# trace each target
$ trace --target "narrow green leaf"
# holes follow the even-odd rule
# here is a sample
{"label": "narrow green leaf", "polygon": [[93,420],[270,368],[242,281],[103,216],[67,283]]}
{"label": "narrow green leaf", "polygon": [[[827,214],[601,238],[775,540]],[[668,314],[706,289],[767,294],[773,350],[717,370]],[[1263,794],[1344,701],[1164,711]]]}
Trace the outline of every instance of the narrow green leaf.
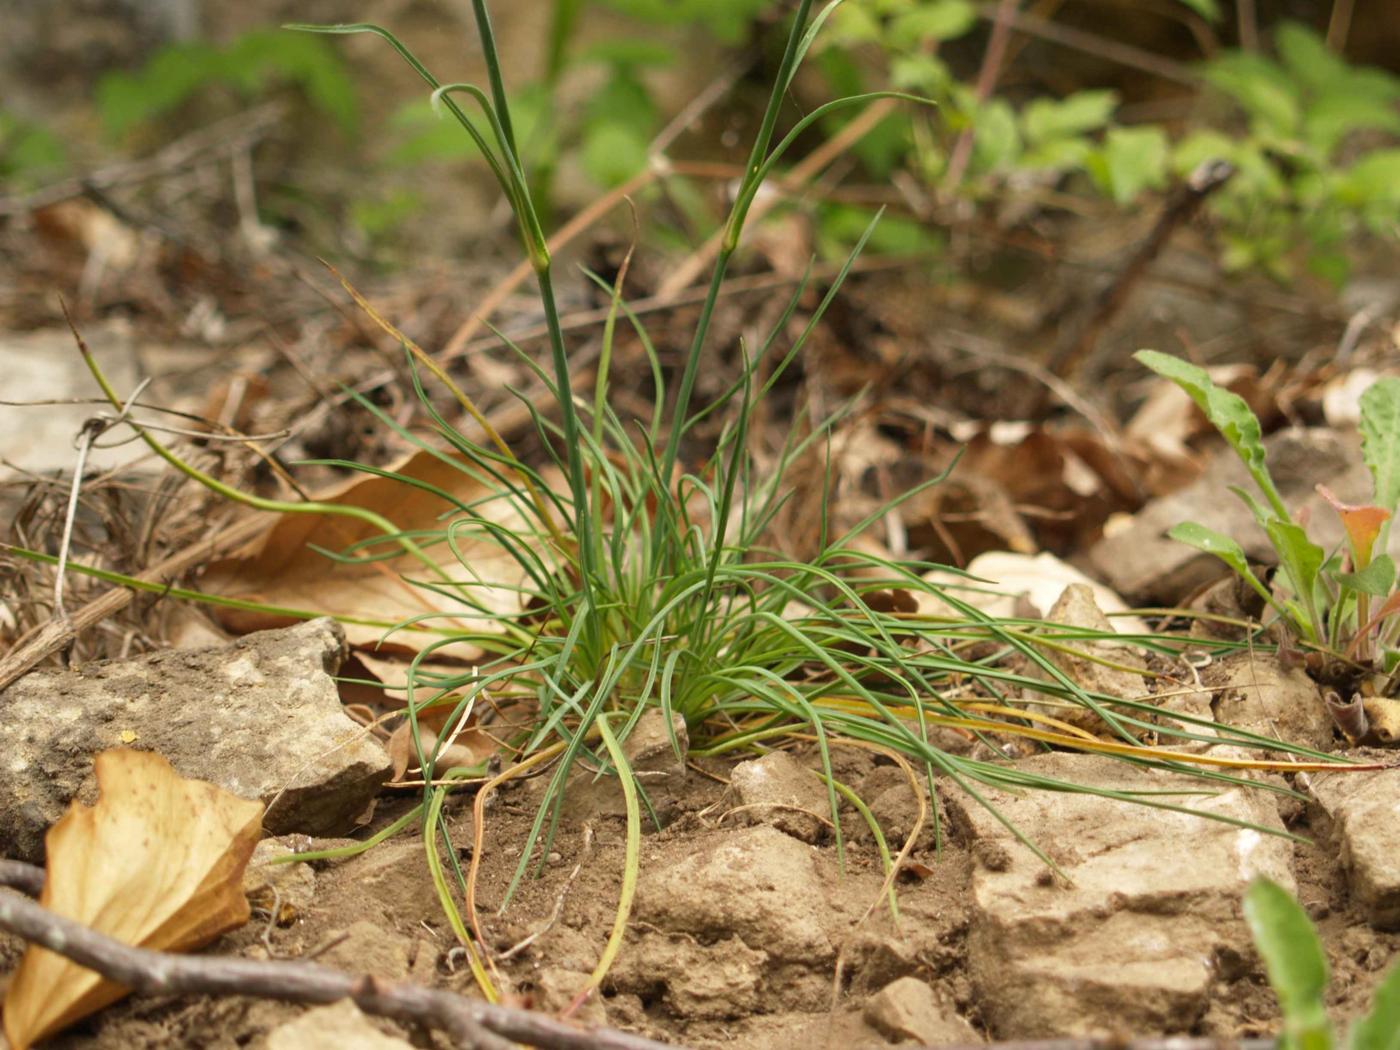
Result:
{"label": "narrow green leaf", "polygon": [[1360,400],[1360,418],[1359,425],[1363,446],[1363,456],[1374,480],[1375,502],[1383,509],[1394,513],[1400,498],[1400,378],[1386,377],[1379,380],[1364,392]]}
{"label": "narrow green leaf", "polygon": [[1214,383],[1204,369],[1175,357],[1152,350],[1141,350],[1134,355],[1135,359],[1154,372],[1174,382],[1188,394],[1241,458],[1277,516],[1288,521],[1290,517],[1268,472],[1261,428],[1257,418],[1242,397]]}
{"label": "narrow green leaf", "polygon": [[1387,597],[1394,588],[1396,576],[1396,567],[1391,557],[1387,554],[1381,554],[1363,569],[1353,573],[1335,573],[1334,577],[1342,584],[1354,590],[1367,594],[1380,597]]}
{"label": "narrow green leaf", "polygon": [[1354,1025],[1349,1034],[1347,1045],[1348,1050],[1400,1050],[1400,965],[1393,965],[1374,993],[1370,1011]]}
{"label": "narrow green leaf", "polygon": [[1271,519],[1266,526],[1266,530],[1297,598],[1306,612],[1308,621],[1307,626],[1313,638],[1319,638],[1322,626],[1317,610],[1316,591],[1318,576],[1326,557],[1324,550],[1310,540],[1302,527],[1290,521]]}
{"label": "narrow green leaf", "polygon": [[1260,877],[1253,882],[1246,893],[1244,912],[1256,945],[1265,963],[1270,983],[1278,998],[1284,1021],[1288,1050],[1328,1050],[1331,1045],[1331,1031],[1325,1015],[1324,999],[1329,977],[1327,961],[1318,937],[1307,915],[1290,893],[1269,879]]}

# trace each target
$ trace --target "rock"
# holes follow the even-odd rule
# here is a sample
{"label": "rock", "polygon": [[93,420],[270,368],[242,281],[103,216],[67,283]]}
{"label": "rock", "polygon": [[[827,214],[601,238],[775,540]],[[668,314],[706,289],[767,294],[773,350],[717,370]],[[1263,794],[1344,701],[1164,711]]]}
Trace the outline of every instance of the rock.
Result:
{"label": "rock", "polygon": [[[1005,551],[989,551],[972,559],[963,575],[939,568],[930,570],[922,576],[925,581],[951,589],[958,599],[994,618],[1004,618],[1025,615],[1044,617],[1069,585],[1081,584],[1090,588],[1096,605],[1107,613],[1123,613],[1129,606],[1113,590],[1048,552],[1030,554]],[[921,613],[962,617],[954,608],[924,592],[914,592]],[[1114,622],[1120,630],[1131,633],[1147,633],[1149,629],[1144,621],[1137,617],[1114,616]],[[970,586],[969,575],[992,583],[991,590],[984,585]]]}
{"label": "rock", "polygon": [[925,1046],[944,1044],[980,1042],[976,1031],[950,1007],[943,1005],[928,984],[912,976],[905,976],[891,983],[867,1001],[863,1014],[865,1021],[886,1037],[893,1040],[913,1040]]}
{"label": "rock", "polygon": [[1331,751],[1334,745],[1334,723],[1317,686],[1300,666],[1286,670],[1275,653],[1238,651],[1213,663],[1201,672],[1202,684],[1213,691],[1212,710],[1218,722],[1317,750]]}
{"label": "rock", "polygon": [[665,932],[688,934],[709,943],[731,936],[779,961],[818,966],[835,958],[835,951],[824,922],[828,916],[823,875],[818,873],[816,851],[769,826],[759,826],[717,836],[714,848],[687,856],[647,872],[638,889],[635,907],[636,918]]}
{"label": "rock", "polygon": [[898,979],[915,973],[921,966],[915,944],[904,938],[868,928],[857,929],[842,945],[841,955],[850,978],[850,992],[854,995],[870,995]]}
{"label": "rock", "polygon": [[[1056,649],[1044,649],[1044,654],[1064,675],[1087,692],[1127,699],[1141,698],[1148,690],[1143,675],[1097,662],[1102,659],[1129,666],[1140,665],[1141,657],[1126,646],[1087,639],[1076,639],[1067,643],[1088,655],[1082,656]],[[1096,603],[1093,591],[1086,584],[1074,583],[1066,587],[1046,617],[1047,622],[1067,627],[1113,633],[1114,627]],[[1071,703],[1051,703],[1037,702],[1041,694],[1026,690],[1026,708],[1093,732],[1112,731],[1092,709]],[[1051,677],[1040,668],[1032,666],[1028,673],[1045,681]]]}
{"label": "rock", "polygon": [[[579,992],[586,987],[590,979],[589,973],[556,966],[546,966],[536,971],[532,978],[535,989],[534,1000],[531,1005],[532,1009],[554,1015],[561,1015],[571,1007]],[[585,1024],[592,1026],[604,1026],[608,1024],[607,1012],[599,994],[595,992],[570,1015]]]}
{"label": "rock", "polygon": [[682,782],[686,776],[685,756],[689,747],[688,730],[683,716],[673,712],[668,733],[663,712],[658,708],[648,708],[641,716],[623,743],[623,750],[635,774],[648,785],[668,777]]}
{"label": "rock", "polygon": [[817,774],[802,765],[786,751],[774,751],[758,759],[738,763],[731,772],[729,791],[730,809],[737,821],[747,824],[768,824],[805,842],[814,843],[821,838],[831,819],[831,808],[827,788]]}
{"label": "rock", "polygon": [[[650,708],[642,714],[622,745],[637,782],[646,793],[650,808],[644,812],[644,826],[649,829],[657,827],[650,818],[653,813],[662,827],[672,822],[679,813],[678,797],[687,780],[684,758],[678,758],[665,727],[665,720],[659,708]],[[626,815],[625,799],[618,778],[581,770],[572,775],[565,794],[564,813],[572,821],[581,822],[604,816],[622,821]],[[683,757],[688,749],[688,731],[682,715],[673,714],[672,728]]]}
{"label": "rock", "polygon": [[297,862],[272,863],[272,859],[294,851],[287,843],[276,838],[269,838],[257,843],[244,874],[243,887],[252,907],[271,914],[275,911],[275,921],[278,926],[287,927],[303,918],[314,899],[316,884],[316,875],[310,864]]}
{"label": "rock", "polygon": [[413,944],[408,938],[368,921],[360,920],[352,923],[337,935],[337,942],[320,956],[319,960],[334,968],[359,975],[367,975],[394,980],[408,976]]}
{"label": "rock", "polygon": [[105,748],[123,745],[160,752],[184,776],[206,780],[245,798],[260,798],[269,807],[263,825],[269,833],[335,834],[350,830],[390,773],[389,757],[343,710],[332,677],[342,658],[343,633],[333,621],[322,619],[281,630],[255,633],[225,646],[202,650],[161,652],[129,660],[96,663],[74,671],[29,673],[0,694],[0,797],[10,801],[0,809],[0,837],[11,856],[35,862],[43,857],[43,833],[75,796],[89,803],[96,797],[91,758]]}
{"label": "rock", "polygon": [[[975,858],[968,964],[981,1014],[999,1039],[1084,1036],[1098,1031],[1188,1032],[1207,1008],[1218,958],[1252,958],[1251,940],[1242,918],[1241,898],[1251,878],[1262,873],[1292,890],[1291,846],[1287,839],[1203,818],[1080,793],[1037,791],[1026,794],[979,786],[987,800],[1053,858],[1068,881],[1057,876],[981,804],[957,788],[944,791],[950,816],[972,841]],[[1016,769],[1062,780],[1126,791],[1202,791],[1201,781],[1087,755],[1047,754],[1018,763]],[[1235,788],[1213,796],[1175,799],[1195,809],[1282,830],[1271,795]]]}
{"label": "rock", "polygon": [[[1092,566],[1112,588],[1134,603],[1173,606],[1227,572],[1220,560],[1169,538],[1166,531],[1184,521],[1194,521],[1237,539],[1252,560],[1274,564],[1277,560],[1270,543],[1243,502],[1229,492],[1230,485],[1253,491],[1253,484],[1236,454],[1222,447],[1197,481],[1170,495],[1149,502],[1123,528],[1106,530],[1105,537],[1089,552]],[[1314,491],[1316,483],[1325,482],[1344,502],[1369,502],[1372,481],[1360,458],[1356,436],[1327,429],[1294,429],[1277,432],[1265,440],[1269,464],[1284,500],[1296,515],[1308,514],[1308,534],[1327,550],[1336,547],[1344,539],[1338,517]]]}
{"label": "rock", "polygon": [[267,1050],[412,1050],[412,1045],[403,1039],[384,1034],[348,999],[333,1004],[310,1009],[296,1019],[281,1025],[267,1034],[266,1043]]}
{"label": "rock", "polygon": [[749,946],[733,936],[704,945],[689,937],[646,933],[623,950],[607,980],[610,990],[642,994],[653,993],[659,984],[663,990],[662,997],[669,1011],[678,1018],[728,1020],[746,1016],[766,1005],[763,993],[765,974],[771,957],[763,950]]}
{"label": "rock", "polygon": [[1311,792],[1331,820],[1354,901],[1363,906],[1370,925],[1384,929],[1400,928],[1400,820],[1400,768],[1379,771],[1323,773],[1312,774]]}

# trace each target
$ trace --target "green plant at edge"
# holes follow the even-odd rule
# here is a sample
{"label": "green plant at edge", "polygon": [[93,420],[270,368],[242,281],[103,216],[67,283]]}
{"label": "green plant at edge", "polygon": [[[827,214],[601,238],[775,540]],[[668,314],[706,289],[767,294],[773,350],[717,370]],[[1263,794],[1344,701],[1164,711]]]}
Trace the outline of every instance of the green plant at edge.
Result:
{"label": "green plant at edge", "polygon": [[[1246,785],[1292,793],[1234,775],[1230,767],[1308,769],[1337,764],[1326,755],[1183,715],[1163,726],[1152,703],[1084,691],[1049,656],[1108,635],[987,616],[949,587],[924,580],[929,565],[866,554],[850,542],[893,507],[941,479],[931,479],[837,536],[822,517],[816,555],[799,562],[769,547],[769,530],[792,495],[785,485],[794,469],[819,467],[825,497],[831,485],[829,436],[843,413],[790,431],[773,464],[761,469],[750,433],[756,406],[795,358],[837,294],[855,253],[782,354],[778,349],[808,285],[801,281],[760,346],[741,344],[739,374],[709,404],[692,405],[715,305],[758,188],[797,137],[835,111],[884,97],[918,100],[892,91],[842,98],[814,109],[779,138],[777,122],[789,85],[835,0],[813,17],[811,0],[798,3],[780,69],[723,234],[723,244],[676,389],[670,395],[657,353],[618,285],[606,286],[611,304],[591,400],[576,395],[554,296],[552,261],[518,149],[486,3],[474,0],[473,9],[487,62],[488,86],[439,82],[389,31],[369,24],[295,27],[321,33],[370,33],[385,39],[431,88],[431,99],[476,143],[512,207],[549,327],[550,367],[519,357],[553,393],[557,420],[525,399],[543,446],[567,480],[559,492],[496,435],[471,401],[427,354],[358,300],[404,347],[433,437],[405,429],[367,400],[360,403],[397,434],[480,485],[488,495],[468,501],[407,475],[336,461],[434,494],[448,507],[441,529],[409,533],[374,520],[383,534],[326,556],[349,561],[409,554],[426,570],[417,581],[489,623],[489,629],[445,632],[420,647],[409,671],[407,706],[425,792],[417,812],[439,896],[485,995],[496,995],[490,966],[474,947],[475,907],[462,916],[455,901],[474,902],[475,849],[470,872],[462,872],[443,812],[448,791],[481,771],[438,768],[441,741],[430,750],[418,734],[418,715],[428,706],[452,708],[446,724],[457,725],[479,702],[528,704],[529,720],[505,742],[517,761],[481,786],[475,810],[497,784],[521,775],[547,775],[547,787],[505,899],[550,850],[570,787],[582,776],[617,776],[628,800],[627,872],[604,961],[611,958],[625,928],[643,813],[652,806],[620,747],[646,711],[658,711],[680,756],[676,719],[685,721],[692,755],[722,755],[813,741],[827,790],[838,857],[845,859],[838,797],[848,791],[832,773],[831,747],[843,739],[888,753],[921,773],[931,795],[943,776],[983,804],[1047,864],[1054,862],[997,810],[982,788],[1062,790],[1204,816],[1181,798]],[[1086,785],[943,749],[930,732],[939,726],[983,740],[1006,734],[1198,775],[1200,786],[1163,792]],[[617,325],[630,325],[644,352],[655,392],[651,419],[623,420],[607,397]],[[485,593],[503,584],[471,575],[472,551],[483,544],[508,553],[518,569],[518,608],[504,613]],[[1285,763],[1213,758],[1140,743],[1146,735],[1285,750],[1305,760]],[[358,508],[254,499],[196,473],[142,430],[143,439],[175,466],[230,498],[278,512],[369,513]],[[436,412],[421,383],[422,368],[446,385],[490,440],[476,443]],[[1043,703],[1094,710],[1110,738],[1101,739],[1013,706],[1026,693]],[[444,646],[466,641],[484,653],[478,665],[460,673],[429,673],[422,665]],[[683,459],[683,447],[708,418],[724,422],[699,466]],[[945,612],[910,612],[896,593],[934,598]],[[1177,640],[1147,636],[1126,639],[1147,649],[1173,653]],[[432,614],[387,627],[385,636],[432,627]],[[467,576],[446,573],[432,555],[444,547]],[[120,401],[87,355],[110,401]],[[885,881],[892,886],[899,865],[888,861]],[[1271,833],[1233,817],[1213,818]]]}
{"label": "green plant at edge", "polygon": [[1254,573],[1238,540],[1194,522],[1182,522],[1169,531],[1171,537],[1220,558],[1290,625],[1299,638],[1333,657],[1323,677],[1343,681],[1374,671],[1388,679],[1382,687],[1393,690],[1395,669],[1400,661],[1400,598],[1394,561],[1387,549],[1391,520],[1400,501],[1400,379],[1389,377],[1378,380],[1360,398],[1363,457],[1373,480],[1373,503],[1357,506],[1343,504],[1322,485],[1317,486],[1340,517],[1346,537],[1345,549],[1329,552],[1310,538],[1304,526],[1293,518],[1269,472],[1259,421],[1242,397],[1214,383],[1204,369],[1161,352],[1145,350],[1134,355],[1140,363],[1183,388],[1240,458],[1264,502],[1242,489],[1231,489],[1247,506],[1273,547],[1281,567],[1272,590]]}
{"label": "green plant at edge", "polygon": [[[1267,878],[1257,878],[1246,892],[1244,912],[1256,945],[1264,960],[1271,986],[1279,1000],[1283,1021],[1278,1050],[1329,1050],[1338,1045],[1324,1006],[1329,974],[1327,960],[1316,931],[1304,910],[1288,891]],[[1400,966],[1392,966],[1375,990],[1370,1011],[1354,1023],[1340,1046],[1346,1050],[1397,1050],[1400,1046]]]}

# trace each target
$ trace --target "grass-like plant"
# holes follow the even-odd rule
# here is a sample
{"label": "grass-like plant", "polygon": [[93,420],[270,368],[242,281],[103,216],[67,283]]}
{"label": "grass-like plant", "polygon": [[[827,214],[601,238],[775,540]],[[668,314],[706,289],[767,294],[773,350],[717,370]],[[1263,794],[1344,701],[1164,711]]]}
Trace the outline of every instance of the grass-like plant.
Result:
{"label": "grass-like plant", "polygon": [[[408,431],[364,401],[388,428],[482,484],[490,496],[469,503],[400,473],[402,484],[427,488],[455,508],[435,532],[410,534],[376,521],[384,535],[330,555],[348,560],[413,554],[426,568],[417,584],[442,592],[489,627],[467,634],[449,630],[419,651],[408,681],[409,720],[424,777],[423,803],[372,841],[421,821],[440,898],[485,994],[495,996],[490,960],[476,954],[475,882],[487,796],[505,780],[538,773],[550,778],[506,899],[549,849],[574,777],[603,774],[621,779],[627,807],[627,860],[615,928],[586,992],[597,986],[622,939],[633,890],[646,794],[626,760],[625,739],[648,709],[685,720],[691,756],[748,752],[797,740],[813,742],[828,792],[838,852],[845,857],[838,803],[845,798],[870,824],[891,886],[898,867],[867,807],[835,774],[830,751],[840,743],[876,749],[929,786],[943,775],[980,799],[979,785],[1073,791],[1190,812],[1187,803],[1156,793],[1127,793],[1052,779],[1000,761],[950,753],[935,743],[934,727],[951,728],[991,744],[1008,735],[1201,774],[1202,792],[1243,782],[1229,768],[1252,764],[1142,744],[1146,736],[1281,747],[1278,742],[1173,714],[1179,725],[1161,725],[1149,701],[1088,693],[1064,675],[1047,654],[1101,641],[1103,633],[987,617],[952,589],[925,582],[926,565],[875,557],[851,543],[889,507],[837,535],[829,532],[822,504],[816,555],[799,561],[778,553],[769,535],[790,494],[794,464],[830,482],[828,439],[840,415],[792,431],[771,465],[761,469],[752,434],[757,407],[822,318],[850,267],[848,261],[796,338],[781,346],[806,285],[799,285],[761,346],[740,345],[737,373],[714,401],[694,406],[697,378],[708,360],[711,317],[750,207],[765,178],[798,137],[830,112],[892,93],[855,96],[818,106],[778,138],[780,112],[798,67],[837,0],[812,15],[812,0],[799,0],[768,104],[726,224],[723,245],[675,389],[618,283],[605,287],[612,300],[591,397],[577,394],[555,300],[552,260],[515,139],[486,4],[472,0],[487,65],[488,87],[438,81],[392,33],[374,25],[296,26],[317,33],[374,33],[392,45],[430,87],[432,99],[480,148],[516,215],[549,330],[550,369],[519,355],[554,394],[548,413],[527,401],[542,445],[565,479],[557,488],[507,444],[436,363],[356,294],[357,301],[404,346],[436,441]],[[459,870],[456,849],[438,850],[446,792],[483,771],[439,768],[440,743],[425,748],[417,720],[428,706],[451,706],[448,725],[460,724],[483,697],[524,713],[506,769],[480,786],[475,804],[476,843],[469,872]],[[631,326],[649,363],[655,405],[648,420],[621,418],[608,396],[618,326]],[[450,578],[425,551],[446,544],[470,571],[471,551],[483,544],[508,553],[518,570],[519,603],[506,614],[487,596],[504,582]],[[446,385],[488,438],[473,442],[435,411],[420,382],[424,370]],[[1102,737],[1015,704],[1026,692],[1069,710],[1088,707],[1103,719]],[[479,665],[458,675],[429,673],[423,666],[440,648],[466,639],[487,654]],[[349,514],[326,505],[255,500],[219,490],[265,509]],[[945,615],[920,614],[908,597],[918,591],[939,599]],[[1175,651],[1172,638],[1127,638],[1147,650]],[[722,422],[716,439],[703,440],[700,424]],[[189,469],[146,433],[142,436],[173,463]],[[427,616],[386,632],[424,626]],[[1289,748],[1320,764],[1327,757]]]}

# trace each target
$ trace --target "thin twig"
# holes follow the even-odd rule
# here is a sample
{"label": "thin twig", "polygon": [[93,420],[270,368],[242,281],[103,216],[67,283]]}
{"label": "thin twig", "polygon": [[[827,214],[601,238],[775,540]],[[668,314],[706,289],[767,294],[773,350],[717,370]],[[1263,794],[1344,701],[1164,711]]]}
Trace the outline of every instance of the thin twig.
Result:
{"label": "thin twig", "polygon": [[1116,277],[1097,299],[1091,312],[1079,330],[1071,332],[1071,338],[1060,345],[1047,364],[1051,373],[1062,378],[1072,377],[1091,354],[1105,330],[1119,314],[1150,265],[1161,252],[1174,232],[1191,220],[1208,197],[1226,183],[1235,173],[1234,167],[1223,160],[1208,160],[1197,167],[1166,201],[1154,227]]}
{"label": "thin twig", "polygon": [[125,401],[116,417],[99,416],[88,419],[83,425],[75,443],[78,454],[71,485],[58,557],[54,587],[54,605],[58,616],[66,620],[67,612],[64,603],[64,586],[73,530],[87,458],[98,438],[108,430],[124,421],[140,394],[150,382],[149,378],[142,381],[135,392]]}
{"label": "thin twig", "polygon": [[1237,18],[1240,46],[1244,51],[1257,52],[1260,48],[1260,42],[1256,9],[1254,0],[1237,0]]}
{"label": "thin twig", "polygon": [[[1152,53],[1093,33],[1069,27],[1035,15],[1014,11],[1008,19],[1011,28],[1062,46],[1193,87],[1200,83],[1200,77],[1187,66]],[[998,15],[999,3],[984,3],[979,8],[979,14],[984,20],[993,21]]]}
{"label": "thin twig", "polygon": [[67,179],[29,193],[0,198],[0,216],[27,213],[66,200],[117,186],[158,178],[195,163],[206,163],[247,148],[267,134],[281,119],[285,108],[277,103],[270,103],[217,122],[178,139],[146,158],[118,164],[81,176]]}
{"label": "thin twig", "polygon": [[664,1050],[664,1044],[613,1029],[583,1029],[530,1011],[469,999],[450,992],[369,976],[357,976],[308,962],[170,954],[129,946],[12,893],[0,893],[0,929],[57,953],[139,994],[239,995],[288,1002],[323,1004],[349,999],[367,1014],[422,1025],[446,1033],[456,1045],[484,1050],[509,1050],[513,1042],[546,1050]]}
{"label": "thin twig", "polygon": [[1326,45],[1333,52],[1340,55],[1345,53],[1354,7],[1354,0],[1334,0],[1326,36]]}
{"label": "thin twig", "polygon": [[45,880],[45,871],[43,867],[9,859],[0,859],[0,885],[7,886],[36,897],[42,892]]}
{"label": "thin twig", "polygon": [[[1011,19],[1018,11],[1018,0],[1000,0],[993,21],[993,27],[985,50],[975,86],[976,103],[980,106],[990,98],[1000,75],[1011,33]],[[976,122],[974,121],[961,131],[954,145],[943,181],[943,190],[949,194],[959,186],[972,154]]]}

